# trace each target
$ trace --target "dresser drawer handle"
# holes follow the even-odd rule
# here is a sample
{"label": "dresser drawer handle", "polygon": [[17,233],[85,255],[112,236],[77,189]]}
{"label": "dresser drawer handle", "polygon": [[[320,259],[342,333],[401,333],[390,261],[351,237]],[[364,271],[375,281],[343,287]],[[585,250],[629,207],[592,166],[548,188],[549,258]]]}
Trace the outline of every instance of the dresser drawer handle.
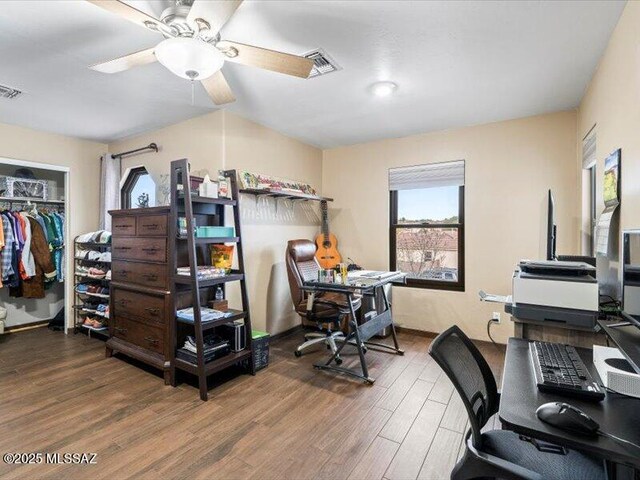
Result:
{"label": "dresser drawer handle", "polygon": [[143,224],[143,228],[150,230],[156,230],[159,228],[159,224]]}
{"label": "dresser drawer handle", "polygon": [[121,270],[115,273],[119,273],[117,274],[122,275],[124,276],[129,274],[129,271],[124,269],[122,270]]}
{"label": "dresser drawer handle", "polygon": [[159,252],[159,248],[155,247],[148,247],[146,248],[142,248],[143,251],[148,254],[155,254],[158,250]]}
{"label": "dresser drawer handle", "polygon": [[142,277],[148,281],[156,281],[158,278],[159,277],[155,274],[143,274]]}
{"label": "dresser drawer handle", "polygon": [[131,250],[132,247],[124,246],[119,246],[114,249],[118,250]]}
{"label": "dresser drawer handle", "polygon": [[126,299],[122,299],[117,302],[121,306],[126,306],[129,302],[130,304],[130,300]]}
{"label": "dresser drawer handle", "polygon": [[127,333],[127,329],[119,327],[114,327],[114,330],[118,333],[125,334]]}
{"label": "dresser drawer handle", "polygon": [[116,227],[114,228],[131,228],[132,226],[133,225],[125,224],[119,224],[114,226]]}
{"label": "dresser drawer handle", "polygon": [[155,345],[159,344],[159,340],[149,336],[148,337],[144,337],[145,340],[150,343]]}
{"label": "dresser drawer handle", "polygon": [[160,309],[158,308],[152,308],[148,307],[144,309],[146,311],[152,315],[154,315],[156,316],[160,314]]}

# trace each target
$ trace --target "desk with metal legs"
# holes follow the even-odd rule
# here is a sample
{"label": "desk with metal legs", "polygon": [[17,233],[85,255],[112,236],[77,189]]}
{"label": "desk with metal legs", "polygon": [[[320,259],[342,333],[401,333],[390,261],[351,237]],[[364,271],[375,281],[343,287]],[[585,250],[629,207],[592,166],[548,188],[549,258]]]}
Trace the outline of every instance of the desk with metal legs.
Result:
{"label": "desk with metal legs", "polygon": [[[403,355],[404,351],[399,348],[391,311],[391,307],[383,287],[389,283],[404,283],[406,275],[398,272],[393,275],[389,274],[380,279],[349,278],[345,284],[310,281],[304,282],[303,289],[311,293],[328,292],[343,294],[349,306],[350,316],[348,324],[349,330],[344,340],[326,363],[319,363],[313,366],[318,369],[334,371],[361,379],[372,385],[376,379],[370,377],[365,356],[368,347],[381,348],[388,352]],[[357,294],[368,294],[375,295],[380,292],[384,305],[381,313],[377,313],[362,324],[358,324],[356,313],[353,307],[353,297]],[[360,360],[361,372],[339,366],[340,353],[347,344],[355,346]],[[391,329],[394,346],[368,341],[375,335],[386,327]]]}

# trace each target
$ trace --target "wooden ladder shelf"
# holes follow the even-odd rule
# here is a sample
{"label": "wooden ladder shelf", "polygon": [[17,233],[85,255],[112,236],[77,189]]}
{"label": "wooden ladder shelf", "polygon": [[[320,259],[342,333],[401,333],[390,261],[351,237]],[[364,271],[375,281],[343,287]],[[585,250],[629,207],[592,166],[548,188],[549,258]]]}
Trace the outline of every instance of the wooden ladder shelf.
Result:
{"label": "wooden ladder shelf", "polygon": [[[252,332],[244,264],[239,205],[239,195],[236,170],[225,171],[224,175],[229,182],[232,198],[209,198],[192,196],[189,173],[189,165],[186,159],[171,162],[171,211],[169,257],[171,273],[171,282],[174,300],[172,329],[171,378],[175,387],[176,369],[198,376],[200,398],[204,401],[208,400],[207,377],[235,364],[244,363],[251,374],[256,375],[252,354]],[[204,337],[206,331],[213,331],[216,327],[238,319],[245,319],[245,349],[239,352],[234,352],[206,363],[204,357]],[[211,321],[203,322],[201,312],[202,302],[212,297],[211,291],[237,280],[240,284],[242,308],[238,310],[232,310],[233,316]],[[238,269],[222,277],[204,280],[198,278],[198,259],[205,265],[210,265],[209,244],[235,243]],[[198,224],[225,226],[225,210],[228,206],[232,208],[235,231],[235,237],[219,238],[196,238],[195,233],[195,218]],[[192,328],[195,336],[197,365],[176,357],[176,351],[181,340],[180,332],[186,328]],[[189,296],[190,289],[190,303],[194,310],[194,322],[185,324],[178,319],[176,313],[179,308],[184,308],[184,298]],[[187,238],[179,236],[178,223],[179,217],[186,217]],[[187,260],[191,275],[177,275],[177,268],[186,266]],[[178,185],[182,185],[182,190],[178,191]]]}

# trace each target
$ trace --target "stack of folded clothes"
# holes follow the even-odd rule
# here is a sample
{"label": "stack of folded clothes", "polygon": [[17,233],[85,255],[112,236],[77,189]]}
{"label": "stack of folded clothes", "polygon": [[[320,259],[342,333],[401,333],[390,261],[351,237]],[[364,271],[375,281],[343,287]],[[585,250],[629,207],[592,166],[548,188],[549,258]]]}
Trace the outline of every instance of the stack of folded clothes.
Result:
{"label": "stack of folded clothes", "polygon": [[[232,315],[232,312],[224,312],[217,310],[205,307],[201,307],[201,320],[205,322],[222,318],[226,316]],[[189,322],[194,322],[194,310],[192,306],[188,308],[182,309],[177,311],[177,317],[182,320]]]}
{"label": "stack of folded clothes", "polygon": [[104,230],[98,230],[100,231],[91,232],[81,235],[76,238],[76,242],[81,243],[94,243],[111,244],[111,232]]}
{"label": "stack of folded clothes", "polygon": [[[204,337],[203,341],[204,347],[204,359],[205,363],[209,362],[215,359],[228,355],[230,352],[230,342],[214,334],[211,334]],[[183,347],[177,350],[176,357],[191,363],[196,364],[197,362],[197,351],[195,338],[191,336],[187,336]]]}

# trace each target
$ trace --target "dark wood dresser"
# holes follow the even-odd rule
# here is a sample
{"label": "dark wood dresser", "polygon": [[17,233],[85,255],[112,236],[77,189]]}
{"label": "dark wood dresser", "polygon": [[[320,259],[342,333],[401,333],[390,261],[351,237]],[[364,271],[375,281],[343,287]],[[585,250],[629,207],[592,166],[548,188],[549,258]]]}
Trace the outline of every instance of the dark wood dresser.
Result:
{"label": "dark wood dresser", "polygon": [[169,286],[170,275],[168,267],[168,255],[169,207],[153,207],[110,211],[112,218],[112,279],[110,293],[110,316],[109,329],[110,337],[106,344],[106,355],[110,356],[115,352],[119,352],[157,368],[163,370],[165,383],[170,385],[170,349],[172,345],[170,332],[171,320],[169,316],[173,309],[171,294]]}

